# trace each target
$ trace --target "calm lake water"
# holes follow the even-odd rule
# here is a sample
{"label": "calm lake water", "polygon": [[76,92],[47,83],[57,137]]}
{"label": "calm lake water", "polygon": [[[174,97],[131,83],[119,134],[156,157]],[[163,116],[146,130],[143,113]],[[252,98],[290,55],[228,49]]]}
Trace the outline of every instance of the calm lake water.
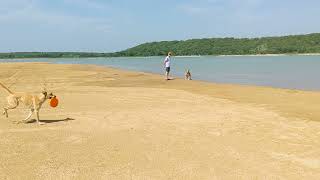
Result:
{"label": "calm lake water", "polygon": [[[213,82],[252,85],[267,86],[283,88],[310,90],[320,90],[320,56],[266,56],[262,57],[250,56],[235,57],[231,56],[225,57],[204,56],[200,57],[173,57],[172,60],[172,68],[171,66],[173,76],[182,78],[184,73],[185,69],[190,68],[194,80],[201,80]],[[92,64],[119,68],[128,70],[148,72],[162,74],[164,70],[162,64],[164,57],[148,57],[134,58],[122,57],[120,58],[75,58],[71,59],[67,58],[53,59],[2,59],[0,62],[47,62],[63,64]]]}

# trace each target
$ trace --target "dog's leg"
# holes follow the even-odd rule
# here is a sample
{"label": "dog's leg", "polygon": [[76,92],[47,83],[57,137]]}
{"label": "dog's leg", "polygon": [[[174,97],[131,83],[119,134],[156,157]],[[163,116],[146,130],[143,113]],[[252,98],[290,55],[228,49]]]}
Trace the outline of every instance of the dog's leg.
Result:
{"label": "dog's leg", "polygon": [[8,97],[7,98],[8,105],[5,107],[4,106],[4,110],[3,115],[6,115],[7,119],[8,117],[8,110],[13,109],[14,109],[19,105],[19,101],[17,99],[13,98],[11,98],[10,96]]}
{"label": "dog's leg", "polygon": [[4,108],[4,110],[3,114],[7,116],[5,117],[8,118],[8,110],[14,109],[19,105],[14,105],[16,106],[10,106],[12,107],[9,106]]}
{"label": "dog's leg", "polygon": [[6,118],[8,118],[8,110],[14,109],[18,106],[18,102],[16,105],[13,105],[5,107],[4,110],[3,115],[6,115]]}
{"label": "dog's leg", "polygon": [[39,109],[36,109],[36,110],[37,123],[40,125],[44,125],[46,123],[40,122],[39,117]]}
{"label": "dog's leg", "polygon": [[39,111],[41,107],[41,105],[38,105],[35,100],[35,98],[33,98],[33,108],[34,106],[33,110],[34,109],[36,114],[36,118],[38,125],[42,125],[46,123],[44,123],[40,122],[39,115]]}
{"label": "dog's leg", "polygon": [[7,119],[8,117],[7,109],[6,108],[2,108],[4,109],[3,114],[4,116],[5,114]]}
{"label": "dog's leg", "polygon": [[34,109],[30,109],[30,113],[29,114],[23,121],[23,122],[27,122],[32,115],[34,111]]}

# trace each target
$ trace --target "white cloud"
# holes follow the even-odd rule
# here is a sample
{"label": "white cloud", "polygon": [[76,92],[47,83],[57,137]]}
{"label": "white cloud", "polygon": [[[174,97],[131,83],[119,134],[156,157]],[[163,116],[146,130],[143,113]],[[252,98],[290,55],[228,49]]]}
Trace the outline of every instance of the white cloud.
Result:
{"label": "white cloud", "polygon": [[80,6],[86,8],[100,10],[106,10],[110,8],[108,4],[104,2],[104,3],[99,2],[94,0],[62,0],[65,2],[63,3],[74,5]]}
{"label": "white cloud", "polygon": [[2,0],[1,3],[0,10],[9,9],[17,8],[25,6],[28,4],[32,3],[32,0]]}
{"label": "white cloud", "polygon": [[186,4],[178,6],[178,9],[183,11],[184,12],[188,14],[194,15],[201,14],[205,14],[208,10],[207,8],[203,7],[197,7],[193,5]]}
{"label": "white cloud", "polygon": [[6,1],[5,6],[1,7],[2,12],[0,15],[0,22],[3,24],[7,23],[10,24],[27,24],[40,26],[43,25],[51,27],[60,28],[65,30],[70,31],[77,29],[88,29],[93,30],[99,32],[108,32],[112,30],[111,22],[108,18],[88,17],[66,14],[65,13],[48,11],[39,8],[35,2],[30,0],[23,0],[25,3],[20,4],[20,6],[16,6],[18,1]]}
{"label": "white cloud", "polygon": [[0,9],[0,16],[1,16],[12,13],[23,10],[32,6],[33,2],[32,0],[1,0]]}
{"label": "white cloud", "polygon": [[178,9],[182,10],[186,13],[193,14],[202,14],[206,15],[209,11],[212,14],[223,13],[227,13],[225,12],[232,14],[239,11],[244,12],[250,12],[258,8],[262,5],[263,1],[264,0],[194,0],[186,3],[181,4],[177,6],[179,8]]}

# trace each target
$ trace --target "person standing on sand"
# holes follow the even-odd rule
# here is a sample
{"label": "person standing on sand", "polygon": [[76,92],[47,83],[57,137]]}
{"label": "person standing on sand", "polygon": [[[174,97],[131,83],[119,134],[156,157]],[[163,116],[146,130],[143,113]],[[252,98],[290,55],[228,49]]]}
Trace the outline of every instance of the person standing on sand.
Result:
{"label": "person standing on sand", "polygon": [[165,76],[166,76],[166,80],[169,80],[170,66],[171,61],[171,57],[172,53],[170,51],[164,61],[165,71],[166,71]]}

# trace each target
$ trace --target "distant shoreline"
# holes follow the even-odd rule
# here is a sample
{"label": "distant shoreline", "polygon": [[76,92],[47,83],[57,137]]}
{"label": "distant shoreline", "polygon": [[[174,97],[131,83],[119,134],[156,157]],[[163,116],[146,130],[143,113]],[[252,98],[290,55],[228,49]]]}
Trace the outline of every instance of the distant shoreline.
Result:
{"label": "distant shoreline", "polygon": [[[183,55],[175,56],[173,57],[182,58],[197,58],[209,56],[218,57],[259,57],[282,56],[320,56],[320,53],[301,53],[299,54],[255,54],[237,55],[194,55]],[[80,57],[76,56],[74,57],[70,56],[64,57],[46,57],[36,56],[34,57],[0,57],[0,59],[30,59],[34,58],[41,59],[48,58],[52,59],[67,58],[65,59],[79,58],[83,59],[84,58],[119,58],[123,57],[134,58],[139,58],[158,57],[162,57],[160,56],[94,56]],[[2,54],[1,52],[0,55]]]}
{"label": "distant shoreline", "polygon": [[244,55],[217,55],[223,57],[225,56],[238,57],[252,56],[256,56],[258,57],[263,56],[261,57],[266,56],[320,56],[320,53],[303,53],[299,54],[254,54],[250,55],[252,54]]}
{"label": "distant shoreline", "polygon": [[140,57],[161,56],[165,56],[170,51],[179,57],[198,57],[211,55],[214,56],[295,56],[320,56],[320,33],[314,33],[310,34],[269,37],[253,38],[236,38],[232,37],[226,38],[212,38],[194,39],[174,41],[169,41],[147,42],[125,50],[114,52],[74,52],[70,51],[58,52],[0,52],[0,59],[32,58],[72,58],[111,57]]}

